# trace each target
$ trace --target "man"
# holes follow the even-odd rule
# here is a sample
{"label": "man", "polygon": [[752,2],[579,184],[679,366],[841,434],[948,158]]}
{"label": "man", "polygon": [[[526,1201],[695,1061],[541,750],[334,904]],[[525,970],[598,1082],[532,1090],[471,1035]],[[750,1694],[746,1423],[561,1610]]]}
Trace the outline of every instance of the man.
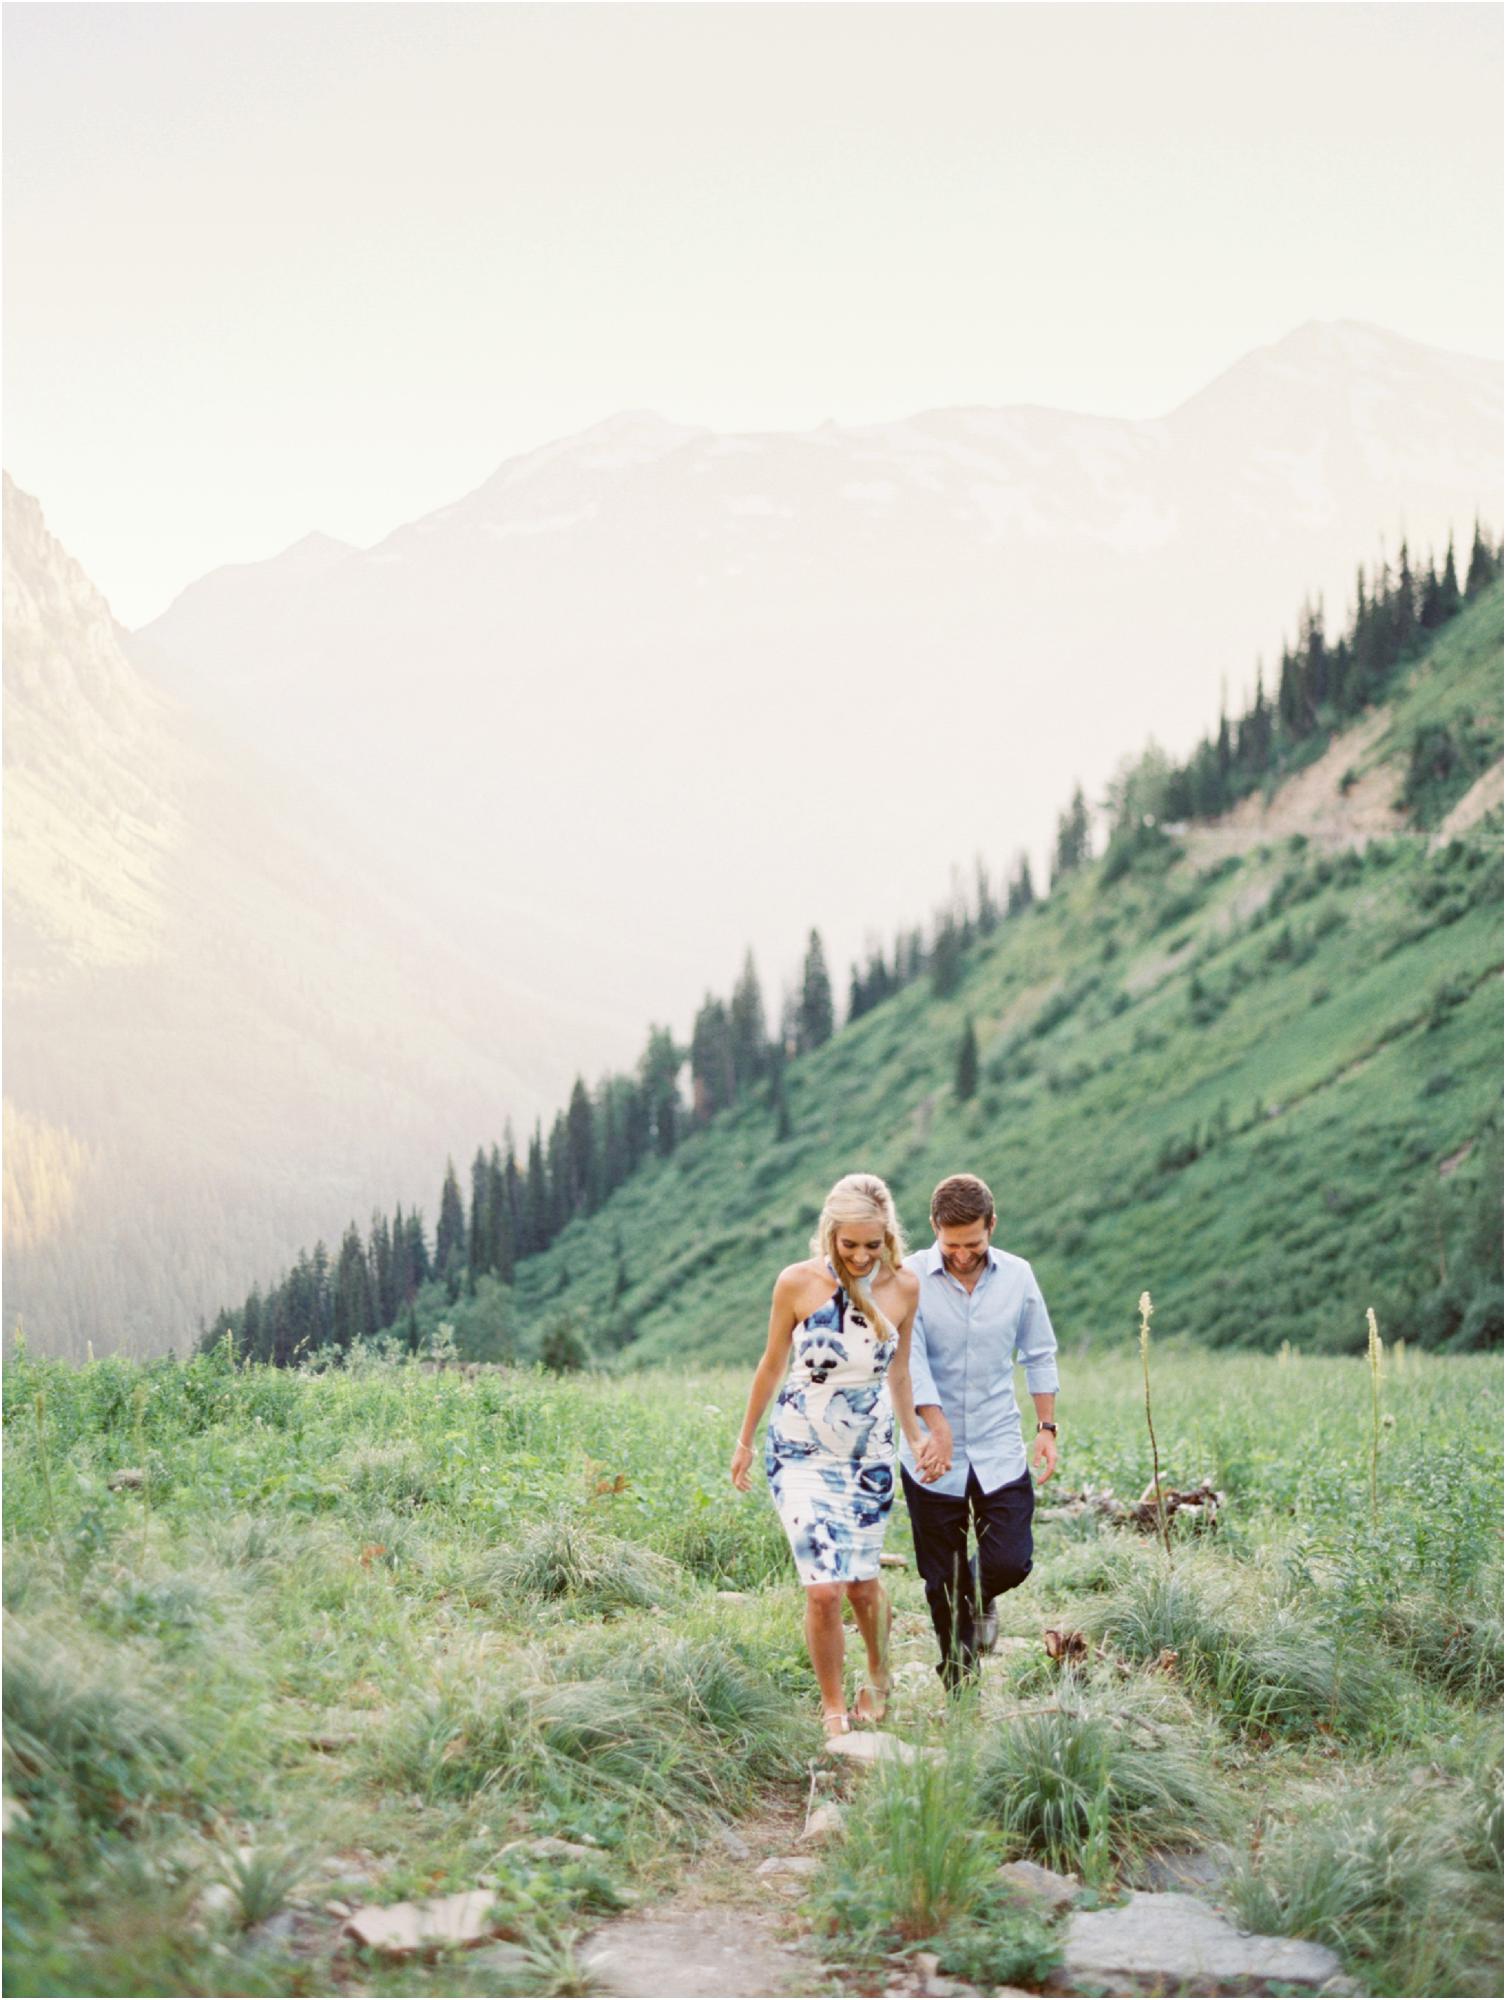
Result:
{"label": "man", "polygon": [[[1021,1584],[1031,1569],[1034,1495],[1013,1385],[1014,1359],[1023,1361],[1036,1416],[1033,1457],[1043,1483],[1053,1475],[1057,1461],[1055,1336],[1029,1262],[991,1247],[996,1218],[993,1196],[982,1179],[964,1174],[945,1179],[933,1193],[930,1213],[936,1241],[905,1260],[922,1284],[912,1337],[911,1368],[915,1407],[929,1434],[917,1459],[902,1445],[902,1477],[919,1567],[942,1656],[937,1670],[950,1692],[977,1674],[976,1654],[992,1650],[997,1634],[996,1596]],[[969,1524],[976,1534],[977,1556],[968,1564]]]}

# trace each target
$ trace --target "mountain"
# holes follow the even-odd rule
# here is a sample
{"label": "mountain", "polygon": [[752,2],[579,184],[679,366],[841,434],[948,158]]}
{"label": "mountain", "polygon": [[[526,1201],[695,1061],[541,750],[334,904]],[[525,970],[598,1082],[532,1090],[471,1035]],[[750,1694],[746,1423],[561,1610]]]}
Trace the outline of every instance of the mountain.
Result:
{"label": "mountain", "polygon": [[[125,635],[82,569],[47,532],[40,506],[4,477],[5,1035],[6,1330],[21,1320],[39,1349],[82,1355],[85,1343],[146,1353],[190,1341],[201,1316],[291,1254],[309,1231],[335,1239],[348,1220],[398,1196],[434,1211],[445,1152],[466,1155],[509,1114],[527,1120],[567,1090],[576,1049],[604,1032],[596,1009],[529,993],[525,975],[468,950],[463,932],[436,922],[414,880],[290,780],[145,679],[126,655]],[[285,573],[307,577],[343,558],[338,547],[313,540],[281,558]]]}
{"label": "mountain", "polygon": [[1346,613],[1356,567],[1407,534],[1416,553],[1501,512],[1500,367],[1345,322],[1309,325],[1250,355],[1165,417],[1136,422],[1029,407],[930,410],[898,422],[730,436],[633,412],[505,463],[477,489],[363,550],[214,571],[131,639],[132,656],[191,707],[328,797],[378,846],[415,857],[489,947],[560,996],[590,993],[627,1035],[649,1018],[687,1019],[708,983],[726,985],[750,942],[769,978],[791,968],[814,919],[839,969],[900,911],[927,907],[950,869],[977,851],[995,868],[1021,845],[1040,853],[1076,778],[1095,796],[1122,756],[1153,734],[1176,752],[1205,724],[1223,681],[1242,696],[1308,590],[1322,591],[1334,624]]}
{"label": "mountain", "polygon": [[[1000,1245],[1032,1260],[1063,1342],[1080,1348],[1132,1330],[1140,1291],[1153,1293],[1156,1334],[1276,1348],[1363,1350],[1372,1305],[1387,1340],[1481,1346],[1501,1341],[1500,1158],[1502,955],[1502,584],[1494,582],[1448,624],[1392,694],[1263,802],[1257,793],[1216,823],[1186,825],[1117,874],[1099,861],[968,947],[953,991],[918,978],[787,1068],[788,1136],[761,1093],[746,1098],[630,1177],[599,1210],[519,1265],[511,1299],[433,1304],[478,1355],[534,1352],[568,1326],[603,1356],[656,1365],[757,1360],[775,1273],[803,1254],[825,1191],[841,1173],[865,1168],[889,1179],[913,1242],[926,1242],[929,1192],[949,1172],[980,1172],[997,1195]],[[1491,767],[1426,828],[1403,805],[1423,745],[1440,726],[1472,731]],[[959,1095],[959,1050],[970,1021],[981,1068],[975,1095]]]}

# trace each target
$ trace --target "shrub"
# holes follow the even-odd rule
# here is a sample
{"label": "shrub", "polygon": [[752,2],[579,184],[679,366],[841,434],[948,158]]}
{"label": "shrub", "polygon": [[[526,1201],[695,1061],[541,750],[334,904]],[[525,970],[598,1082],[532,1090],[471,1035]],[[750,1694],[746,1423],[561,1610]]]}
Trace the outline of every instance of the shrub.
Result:
{"label": "shrub", "polygon": [[818,1921],[859,1958],[935,1936],[973,1913],[985,1898],[1000,1858],[996,1838],[974,1828],[974,1763],[960,1739],[944,1754],[933,1754],[906,1765],[893,1760],[875,1766],[849,1813],[843,1841],[831,1854],[816,1896]]}
{"label": "shrub", "polygon": [[1076,1701],[1064,1685],[1057,1709],[1013,1720],[983,1753],[977,1793],[1015,1851],[1056,1867],[1103,1879],[1112,1867],[1156,1846],[1188,1845],[1222,1822],[1222,1797],[1211,1781],[1205,1746],[1140,1712],[1135,1692],[1121,1688],[1118,1707],[1083,1690]]}
{"label": "shrub", "polygon": [[1483,1899],[1467,1868],[1459,1834],[1419,1820],[1413,1799],[1403,1796],[1352,1801],[1303,1819],[1263,1845],[1258,1861],[1246,1858],[1225,1886],[1240,1923],[1252,1931],[1313,1938],[1343,1951],[1351,1967],[1366,1974],[1367,1991],[1421,1994],[1484,1991],[1471,1978],[1470,1959],[1492,1949],[1480,1909]]}
{"label": "shrub", "polygon": [[88,1644],[81,1632],[64,1645],[59,1636],[8,1621],[3,1682],[5,1788],[21,1800],[61,1810],[86,1822],[118,1823],[149,1801],[183,1791],[192,1742],[173,1705],[157,1688],[141,1655],[120,1648],[110,1657]]}
{"label": "shrub", "polygon": [[472,1591],[507,1596],[530,1596],[546,1601],[565,1600],[578,1609],[599,1613],[653,1606],[676,1594],[683,1582],[679,1568],[667,1558],[638,1544],[586,1526],[562,1511],[528,1528],[514,1547],[489,1555],[471,1574]]}

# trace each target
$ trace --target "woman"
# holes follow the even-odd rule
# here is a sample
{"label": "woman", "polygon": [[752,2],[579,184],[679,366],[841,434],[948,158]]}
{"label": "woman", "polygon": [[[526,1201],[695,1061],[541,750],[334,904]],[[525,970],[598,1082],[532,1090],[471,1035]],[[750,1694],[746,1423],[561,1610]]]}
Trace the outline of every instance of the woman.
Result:
{"label": "woman", "polygon": [[[883,1719],[889,1687],[887,1656],[890,1607],[878,1579],[883,1533],[894,1495],[894,1412],[917,1453],[925,1441],[914,1411],[909,1370],[910,1340],[920,1281],[900,1264],[905,1248],[887,1184],[872,1174],[851,1174],[838,1181],[826,1199],[812,1243],[812,1258],[784,1269],[775,1282],[766,1349],[754,1376],[730,1475],[738,1490],[749,1491],[754,1433],[775,1388],[783,1381],[765,1442],[767,1477],[806,1592],[805,1635],[822,1700],[823,1725],[829,1735]],[[850,1716],[844,1695],[843,1593],[851,1603],[866,1648],[868,1676]]]}

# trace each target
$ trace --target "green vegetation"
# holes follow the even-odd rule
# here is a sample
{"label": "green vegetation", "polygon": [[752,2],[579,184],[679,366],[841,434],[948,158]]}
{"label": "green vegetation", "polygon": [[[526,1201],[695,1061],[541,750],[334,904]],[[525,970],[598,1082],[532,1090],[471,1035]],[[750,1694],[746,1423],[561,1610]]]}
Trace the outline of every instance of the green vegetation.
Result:
{"label": "green vegetation", "polygon": [[[634,1360],[732,1353],[731,1335],[704,1312],[698,1281],[716,1270],[717,1297],[760,1319],[767,1286],[829,1182],[859,1158],[891,1179],[918,1226],[933,1161],[966,1161],[1009,1188],[1005,1229],[1048,1276],[1051,1295],[1095,1333],[1128,1253],[1148,1235],[1159,1270],[1184,1220],[1193,1246],[1169,1301],[1182,1328],[1216,1341],[1267,1344],[1273,1329],[1312,1344],[1350,1346],[1361,1336],[1326,1313],[1326,1298],[1366,1294],[1393,1331],[1444,1348],[1500,1343],[1500,1255],[1464,1222],[1469,1251],[1430,1276],[1438,1175],[1483,1139],[1499,1095],[1500,815],[1433,854],[1422,837],[1501,754],[1501,557],[1477,531],[1462,592],[1451,556],[1415,576],[1405,555],[1360,584],[1352,628],[1331,646],[1311,609],[1282,661],[1278,698],[1221,727],[1179,768],[1152,744],[1110,786],[1108,852],[1092,862],[1090,817],[1080,787],[1058,823],[1050,899],[1038,902],[1022,858],[1000,904],[980,861],[972,904],[958,899],[851,971],[846,1028],[838,1034],[821,936],[811,931],[800,989],[771,1036],[751,955],[728,1001],[707,994],[686,1049],[655,1025],[635,1074],[576,1084],[550,1131],[476,1152],[467,1207],[453,1163],[446,1170],[432,1256],[420,1215],[374,1216],[366,1244],[352,1223],[334,1266],[321,1243],[277,1285],[202,1330],[206,1349],[232,1330],[239,1355],[286,1364],[385,1331],[392,1349],[498,1359],[538,1355],[564,1370],[634,1348]],[[1310,765],[1336,732],[1383,697],[1388,706],[1341,790],[1382,766],[1415,832],[1309,860],[1299,833],[1280,855],[1223,853],[1214,864],[1195,821]],[[664,1252],[695,1230],[701,1255]],[[1477,1164],[1463,1185],[1491,1191]],[[1456,1188],[1443,1205],[1472,1210]]]}
{"label": "green vegetation", "polygon": [[[468,1993],[493,1990],[464,1957],[395,1970],[341,1945],[325,1905],[492,1886],[506,1929],[525,1949],[515,1991],[571,1991],[574,1939],[633,1894],[666,1887],[718,1826],[774,1800],[788,1815],[804,1804],[818,1713],[788,1552],[767,1494],[739,1497],[725,1478],[746,1372],[568,1376],[379,1363],[360,1346],[333,1371],[231,1368],[225,1355],[73,1368],[20,1355],[6,1367],[5,1787],[18,1810],[7,1843],[7,1991],[19,1993]],[[1156,1538],[1103,1527],[1092,1514],[1040,1522],[1035,1574],[1000,1604],[1006,1640],[977,1705],[947,1712],[929,1668],[934,1643],[913,1568],[896,1579],[894,1728],[944,1756],[859,1786],[808,1903],[836,1981],[862,1988],[885,1954],[932,1949],[955,1978],[1038,1985],[1057,1954],[1050,1929],[1002,1900],[996,1864],[1014,1856],[1070,1866],[1111,1897],[1153,1848],[1225,1846],[1246,1920],[1332,1941],[1367,1993],[1490,1993],[1500,1981],[1501,1399],[1498,1360],[1385,1351],[1375,1515],[1371,1518],[1371,1381],[1365,1358],[1208,1353],[1158,1338],[1154,1366],[1156,1437],[1168,1481],[1212,1481],[1227,1496],[1217,1537],[1173,1532],[1174,1570]],[[1064,1482],[1138,1493],[1149,1473],[1140,1358],[1128,1331],[1111,1352],[1064,1356]],[[1053,1666],[1039,1642],[1046,1623],[1089,1635],[1081,1666]],[[508,1843],[547,1835],[586,1852],[544,1863]],[[909,1547],[900,1509],[888,1545]]]}

